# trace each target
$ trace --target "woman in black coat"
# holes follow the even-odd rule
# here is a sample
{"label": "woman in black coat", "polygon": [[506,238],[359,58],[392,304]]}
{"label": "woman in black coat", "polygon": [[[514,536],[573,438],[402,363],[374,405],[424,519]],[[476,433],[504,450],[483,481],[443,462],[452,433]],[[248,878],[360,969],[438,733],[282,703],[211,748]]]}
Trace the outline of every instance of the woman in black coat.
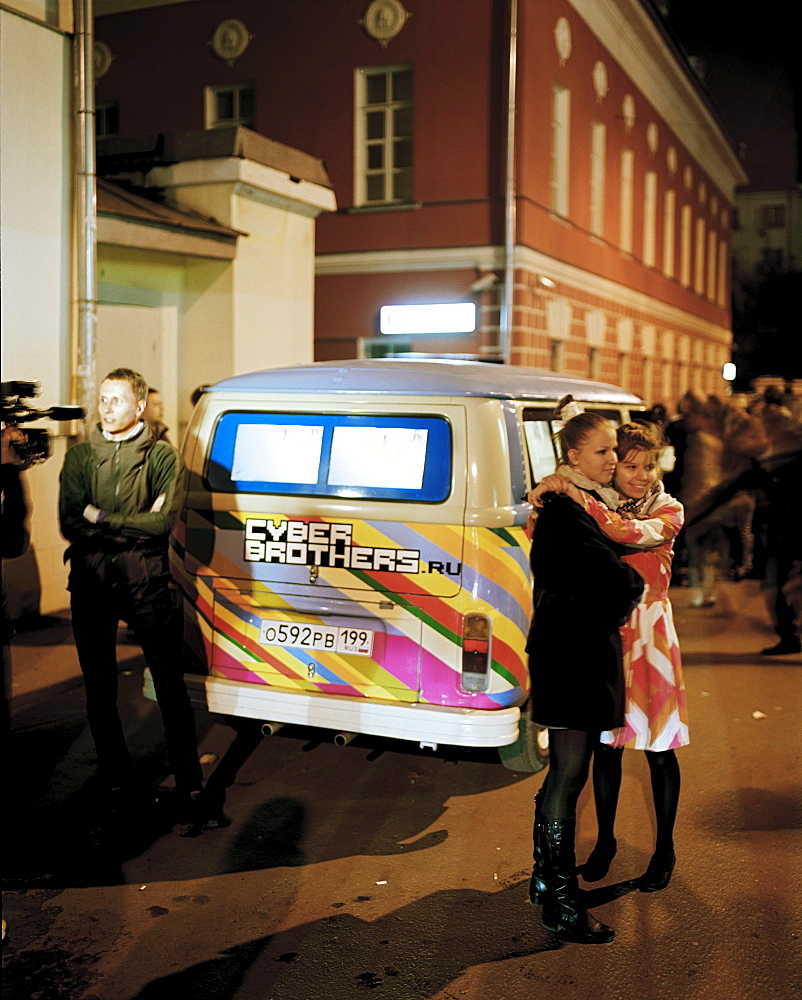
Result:
{"label": "woman in black coat", "polygon": [[[542,907],[543,924],[565,941],[596,943],[611,941],[615,933],[580,905],[574,850],[577,800],[587,780],[592,753],[602,731],[624,724],[624,688],[619,627],[623,624],[643,593],[642,577],[619,558],[625,550],[605,538],[590,515],[565,495],[549,493],[540,498],[530,557],[534,580],[534,613],[527,646],[532,687],[533,721],[549,729],[551,769],[536,799],[534,868],[530,899]],[[617,493],[606,488],[615,469],[617,437],[613,425],[595,413],[583,413],[569,396],[557,406],[563,426],[558,434],[564,463],[558,470],[577,486],[615,506]]]}

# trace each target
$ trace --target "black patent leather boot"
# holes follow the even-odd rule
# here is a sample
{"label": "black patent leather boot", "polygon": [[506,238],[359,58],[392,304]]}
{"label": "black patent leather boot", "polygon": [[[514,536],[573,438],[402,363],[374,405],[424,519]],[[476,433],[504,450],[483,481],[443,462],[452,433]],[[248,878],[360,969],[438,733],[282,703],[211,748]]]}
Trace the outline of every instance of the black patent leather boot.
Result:
{"label": "black patent leather boot", "polygon": [[541,815],[538,827],[539,847],[542,860],[541,876],[545,885],[545,892],[542,905],[542,921],[544,926],[555,934],[562,941],[576,943],[607,943],[613,940],[615,933],[612,928],[602,923],[580,903],[577,877],[575,873],[575,819],[551,820]]}
{"label": "black patent leather boot", "polygon": [[533,834],[533,869],[529,892],[529,900],[532,905],[538,906],[542,905],[546,894],[546,885],[542,876],[543,859],[539,841],[539,804],[542,797],[542,787],[534,797],[535,807]]}

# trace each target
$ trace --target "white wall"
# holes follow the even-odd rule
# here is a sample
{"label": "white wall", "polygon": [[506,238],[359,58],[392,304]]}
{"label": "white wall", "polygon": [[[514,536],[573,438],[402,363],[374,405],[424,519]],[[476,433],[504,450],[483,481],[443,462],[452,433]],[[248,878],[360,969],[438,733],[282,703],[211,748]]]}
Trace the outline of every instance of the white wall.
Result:
{"label": "white wall", "polygon": [[[32,403],[41,408],[69,402],[70,231],[70,155],[69,150],[70,38],[0,8],[0,321],[2,325],[2,380],[28,379],[42,382],[42,395]],[[68,606],[63,561],[64,542],[57,528],[57,482],[66,442],[63,437],[55,441],[55,454],[46,463],[24,474],[32,509],[32,546],[29,555],[4,562],[11,613],[51,612]],[[47,421],[48,429],[57,433],[66,427]]]}

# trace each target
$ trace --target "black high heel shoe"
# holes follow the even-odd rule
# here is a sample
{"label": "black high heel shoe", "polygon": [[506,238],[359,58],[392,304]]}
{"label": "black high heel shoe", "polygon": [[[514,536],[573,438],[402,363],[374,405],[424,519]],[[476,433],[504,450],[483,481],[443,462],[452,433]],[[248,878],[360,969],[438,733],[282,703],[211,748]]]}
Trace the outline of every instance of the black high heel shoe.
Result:
{"label": "black high heel shoe", "polygon": [[597,882],[606,876],[617,851],[617,843],[614,837],[610,842],[597,843],[585,863],[577,868],[577,873],[587,882]]}
{"label": "black high heel shoe", "polygon": [[639,888],[641,892],[651,892],[663,890],[669,884],[676,862],[675,854],[672,849],[668,854],[655,852],[645,873],[639,880]]}

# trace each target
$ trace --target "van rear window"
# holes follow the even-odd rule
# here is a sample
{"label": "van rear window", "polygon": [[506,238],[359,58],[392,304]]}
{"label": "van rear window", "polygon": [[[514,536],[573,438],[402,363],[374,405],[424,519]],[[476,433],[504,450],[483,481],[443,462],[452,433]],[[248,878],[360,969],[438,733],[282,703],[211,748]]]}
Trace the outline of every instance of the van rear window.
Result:
{"label": "van rear window", "polygon": [[220,491],[354,497],[439,503],[449,495],[451,482],[451,435],[449,423],[442,417],[228,412],[219,419],[213,440],[207,477],[210,487]]}

